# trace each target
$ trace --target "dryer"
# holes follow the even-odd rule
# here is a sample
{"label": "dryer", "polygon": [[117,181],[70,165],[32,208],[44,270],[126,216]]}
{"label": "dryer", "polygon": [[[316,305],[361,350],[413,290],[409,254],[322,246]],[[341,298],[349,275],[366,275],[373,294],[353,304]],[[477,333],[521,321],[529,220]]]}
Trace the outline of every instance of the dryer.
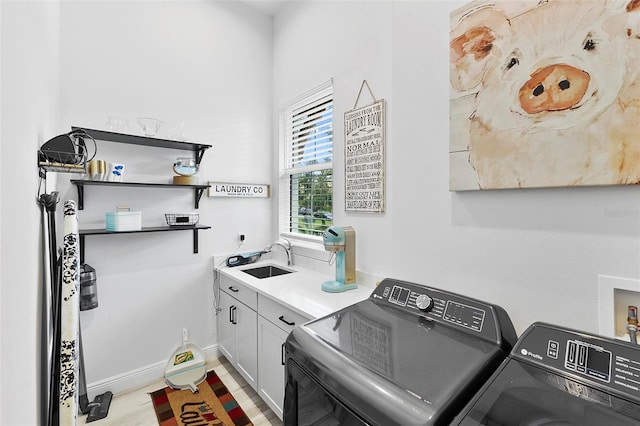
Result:
{"label": "dryer", "polygon": [[501,307],[440,289],[393,279],[385,279],[375,289],[369,298],[324,317],[299,326],[292,331],[286,342],[286,385],[283,417],[286,426],[321,425],[447,425],[473,396],[507,356],[516,340],[516,334],[508,315]]}

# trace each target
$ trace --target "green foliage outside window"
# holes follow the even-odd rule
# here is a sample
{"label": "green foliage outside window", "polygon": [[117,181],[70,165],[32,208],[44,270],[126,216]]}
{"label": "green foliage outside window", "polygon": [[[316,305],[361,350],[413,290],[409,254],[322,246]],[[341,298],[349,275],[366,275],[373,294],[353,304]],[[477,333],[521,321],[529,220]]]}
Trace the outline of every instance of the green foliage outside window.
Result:
{"label": "green foliage outside window", "polygon": [[[297,215],[294,214],[292,220],[297,221],[297,232],[305,234],[316,235],[321,235],[328,227],[332,225],[332,197],[333,193],[332,188],[332,169],[325,169],[323,170],[292,175],[292,183],[291,187],[293,193],[291,199],[295,201],[297,205]],[[293,226],[295,229],[296,223],[292,223]]]}

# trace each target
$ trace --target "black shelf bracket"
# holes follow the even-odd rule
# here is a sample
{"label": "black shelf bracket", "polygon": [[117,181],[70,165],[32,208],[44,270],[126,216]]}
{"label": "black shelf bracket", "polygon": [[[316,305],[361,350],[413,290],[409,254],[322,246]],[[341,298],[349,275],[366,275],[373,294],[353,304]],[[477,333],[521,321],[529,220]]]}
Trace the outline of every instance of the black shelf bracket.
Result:
{"label": "black shelf bracket", "polygon": [[81,234],[79,235],[80,241],[80,265],[84,264],[85,252],[85,235]]}
{"label": "black shelf bracket", "polygon": [[199,247],[198,240],[198,229],[194,229],[193,232],[193,253],[196,254],[198,253],[198,245]]}
{"label": "black shelf bracket", "polygon": [[199,209],[199,203],[202,196],[204,192],[205,188],[196,188],[195,191],[195,209]]}
{"label": "black shelf bracket", "polygon": [[82,185],[75,185],[77,186],[78,200],[78,210],[83,210],[84,204],[84,186]]}
{"label": "black shelf bracket", "polygon": [[196,158],[196,165],[198,168],[200,164],[206,149],[209,147],[205,148],[201,147],[202,148],[198,148],[195,152]]}

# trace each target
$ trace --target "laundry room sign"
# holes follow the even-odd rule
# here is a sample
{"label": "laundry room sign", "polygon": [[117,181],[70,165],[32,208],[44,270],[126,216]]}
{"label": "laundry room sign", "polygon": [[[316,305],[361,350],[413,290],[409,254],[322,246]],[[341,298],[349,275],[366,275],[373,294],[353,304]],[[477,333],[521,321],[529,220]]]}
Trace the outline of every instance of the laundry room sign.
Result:
{"label": "laundry room sign", "polygon": [[[385,163],[384,158],[385,113],[384,100],[376,100],[365,79],[361,87],[353,109],[344,113],[345,145],[345,211],[350,212],[367,212],[380,213],[384,212],[384,180]],[[363,86],[366,85],[375,103],[373,103],[356,109]]]}
{"label": "laundry room sign", "polygon": [[266,184],[229,183],[227,182],[209,182],[208,197],[227,197],[250,198],[270,198],[270,186]]}

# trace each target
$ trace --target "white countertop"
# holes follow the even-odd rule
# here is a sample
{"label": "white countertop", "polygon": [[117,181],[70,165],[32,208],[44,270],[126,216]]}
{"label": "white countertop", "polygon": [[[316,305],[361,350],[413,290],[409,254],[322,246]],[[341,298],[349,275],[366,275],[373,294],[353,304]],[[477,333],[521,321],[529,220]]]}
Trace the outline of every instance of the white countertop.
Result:
{"label": "white countertop", "polygon": [[[321,286],[324,281],[334,280],[335,277],[302,267],[295,266],[289,266],[285,263],[272,259],[258,261],[252,264],[235,267],[220,267],[219,271],[223,275],[238,281],[306,317],[312,319],[318,318],[365,299],[369,297],[374,288],[370,286],[360,285],[355,289],[339,293],[330,293],[322,291]],[[243,272],[244,269],[249,269],[270,264],[296,272],[268,278],[259,279]]]}

